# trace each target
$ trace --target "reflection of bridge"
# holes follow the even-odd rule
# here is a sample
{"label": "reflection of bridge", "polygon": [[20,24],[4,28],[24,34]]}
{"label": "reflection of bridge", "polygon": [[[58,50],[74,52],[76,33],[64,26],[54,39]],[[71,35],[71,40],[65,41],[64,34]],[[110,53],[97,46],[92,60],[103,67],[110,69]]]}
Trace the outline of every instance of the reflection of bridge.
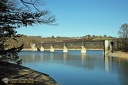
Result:
{"label": "reflection of bridge", "polygon": [[[102,57],[103,55],[101,53],[97,54],[90,54],[92,55],[88,54],[87,55],[83,54],[79,54],[79,52],[77,56],[75,53],[75,55],[71,53],[73,51],[70,51],[69,55],[68,53],[63,53],[60,51],[59,50],[57,56],[55,52],[55,55],[53,52],[49,53],[46,52],[46,55],[45,53],[31,52],[26,54],[28,55],[24,54],[19,56],[23,56],[22,59],[23,59],[23,63],[36,63],[40,62],[44,63],[42,62],[53,63],[51,64],[55,63],[62,64],[74,67],[78,67],[82,68],[80,67],[84,68],[93,69],[98,67],[104,69],[104,67],[106,71],[112,70],[110,69],[111,67],[112,57],[110,57],[106,56]],[[78,57],[75,57],[76,56]]]}
{"label": "reflection of bridge", "polygon": [[54,44],[55,45],[60,45],[60,43],[62,47],[63,45],[63,52],[68,52],[68,44],[72,43],[76,43],[76,45],[79,43],[81,43],[81,53],[86,53],[86,46],[88,45],[86,45],[88,42],[92,45],[95,41],[95,43],[99,43],[102,44],[103,48],[102,49],[104,50],[104,54],[108,54],[107,53],[112,51],[112,49],[111,40],[85,40],[81,41],[72,41],[58,42],[54,42],[40,43],[32,44],[31,47],[33,51],[37,51],[37,50],[41,51],[45,51],[44,45],[45,47],[46,45],[50,47],[49,51],[50,49],[50,52],[54,52],[55,50]]}

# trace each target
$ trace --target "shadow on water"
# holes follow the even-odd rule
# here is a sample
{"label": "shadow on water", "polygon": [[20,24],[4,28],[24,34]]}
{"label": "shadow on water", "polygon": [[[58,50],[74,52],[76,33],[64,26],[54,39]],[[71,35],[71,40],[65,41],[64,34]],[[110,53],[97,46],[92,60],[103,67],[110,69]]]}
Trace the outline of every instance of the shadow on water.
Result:
{"label": "shadow on water", "polygon": [[57,81],[62,85],[86,85],[84,84],[91,85],[96,85],[94,84],[101,85],[128,85],[128,61],[116,58],[114,58],[106,56],[103,55],[103,51],[87,51],[87,53],[85,54],[81,54],[80,51],[73,51],[71,50],[67,52],[69,53],[63,53],[63,51],[56,51],[52,53],[48,52],[50,51],[40,52],[31,52],[27,51],[25,52],[21,52],[20,55],[23,60],[23,65],[27,66],[41,72],[44,72],[50,75]]}

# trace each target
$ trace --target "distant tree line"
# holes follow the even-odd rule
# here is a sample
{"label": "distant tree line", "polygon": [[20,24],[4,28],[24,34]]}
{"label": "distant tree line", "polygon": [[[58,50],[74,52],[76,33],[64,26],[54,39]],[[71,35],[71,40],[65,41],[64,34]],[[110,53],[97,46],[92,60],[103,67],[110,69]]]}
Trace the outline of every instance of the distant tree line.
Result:
{"label": "distant tree line", "polygon": [[[67,40],[83,39],[85,39],[90,40],[88,39],[97,40],[113,40],[114,44],[114,50],[116,51],[120,50],[123,51],[127,51],[128,46],[128,42],[127,38],[118,37],[120,38],[118,38],[110,36],[105,35],[101,36],[103,35],[96,36],[98,35],[87,35],[79,37],[72,37],[56,36],[57,37],[53,36],[49,37],[36,36],[32,36],[22,35],[22,37],[17,38],[18,42],[17,42],[13,40],[11,40],[7,42],[9,45],[8,49],[9,48],[14,47],[18,47],[19,45],[24,44],[24,48],[31,48],[30,44],[31,45],[33,43],[49,42],[61,42]],[[87,43],[86,46],[88,49],[102,49],[103,47],[102,43],[96,43],[90,44],[92,43]],[[73,44],[68,44],[68,47],[72,49],[75,48],[80,48],[80,45],[82,44],[79,44],[75,45],[75,43]],[[55,47],[62,48],[63,46],[64,45],[57,46],[59,45],[55,45]],[[45,46],[43,47],[49,48],[49,46]]]}
{"label": "distant tree line", "polygon": [[111,39],[114,37],[110,36],[102,35],[104,36],[99,35],[101,36],[90,35],[86,35],[81,37],[63,37],[59,36],[55,37],[55,36],[48,37],[36,36],[32,36],[22,35],[22,36],[17,38],[18,42],[12,39],[12,40],[7,41],[9,42],[5,42],[10,45],[6,48],[8,48],[17,47],[22,44],[24,44],[24,48],[30,48],[30,45],[33,43],[50,42],[61,42],[67,40],[83,39],[90,40],[90,39],[93,40],[98,40]]}
{"label": "distant tree line", "polygon": [[[5,42],[9,44],[8,48],[17,47],[20,45],[24,44],[24,48],[31,48],[30,44],[31,45],[33,43],[49,42],[59,42],[67,40],[81,39],[85,39],[89,40],[87,39],[100,40],[113,40],[114,44],[114,50],[118,51],[119,50],[123,51],[127,51],[128,46],[128,42],[127,38],[125,41],[125,38],[120,37],[118,38],[110,36],[104,35],[103,36],[99,35],[100,36],[94,35],[87,35],[80,37],[72,37],[56,36],[57,37],[53,36],[49,37],[36,36],[32,36],[22,35],[22,37],[17,38],[18,42],[13,40],[14,39],[7,41],[9,42]],[[98,44],[96,43],[92,44],[86,43],[89,44],[85,46],[89,49],[93,48],[91,49],[101,49],[103,48],[102,45],[103,47],[102,43]],[[68,44],[68,47],[71,48],[80,48],[80,44],[74,45],[76,44]],[[57,46],[56,44],[55,47],[62,48],[63,46],[64,45]],[[46,48],[49,48],[49,46],[46,46]]]}

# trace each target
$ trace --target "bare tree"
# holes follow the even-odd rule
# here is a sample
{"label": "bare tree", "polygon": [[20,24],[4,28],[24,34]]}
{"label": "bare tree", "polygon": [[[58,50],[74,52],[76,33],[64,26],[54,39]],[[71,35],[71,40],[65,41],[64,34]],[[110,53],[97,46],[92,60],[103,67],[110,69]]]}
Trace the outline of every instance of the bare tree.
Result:
{"label": "bare tree", "polygon": [[118,32],[120,36],[120,37],[122,40],[122,47],[123,51],[128,51],[128,24],[126,23],[124,24],[120,27],[120,28],[119,32]]}

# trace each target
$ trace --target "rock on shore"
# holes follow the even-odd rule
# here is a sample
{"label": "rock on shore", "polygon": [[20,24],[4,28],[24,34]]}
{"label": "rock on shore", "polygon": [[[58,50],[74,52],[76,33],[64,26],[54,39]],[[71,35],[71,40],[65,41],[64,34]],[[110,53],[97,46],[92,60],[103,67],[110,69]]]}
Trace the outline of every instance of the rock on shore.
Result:
{"label": "rock on shore", "polygon": [[55,80],[48,75],[34,70],[27,67],[22,66],[8,63],[2,62],[0,62],[0,85],[7,85],[3,83],[2,79],[6,78],[8,79],[8,83],[11,85],[21,85],[19,84],[26,85],[59,85]]}

